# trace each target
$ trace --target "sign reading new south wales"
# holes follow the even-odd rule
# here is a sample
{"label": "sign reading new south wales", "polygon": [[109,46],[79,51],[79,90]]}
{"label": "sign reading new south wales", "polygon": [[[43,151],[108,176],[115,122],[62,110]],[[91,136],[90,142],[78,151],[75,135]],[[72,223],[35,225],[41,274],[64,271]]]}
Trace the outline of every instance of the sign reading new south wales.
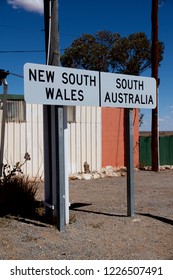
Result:
{"label": "sign reading new south wales", "polygon": [[46,65],[34,64],[27,63],[24,67],[24,87],[25,99],[27,103],[54,105],[77,106],[97,106],[108,107],[131,108],[142,108],[151,109],[156,107],[156,82],[154,78],[119,74],[84,70]]}
{"label": "sign reading new south wales", "polygon": [[41,104],[54,105],[77,106],[99,106],[99,72],[83,70],[77,70],[79,69],[61,67],[46,65],[34,64],[26,63],[24,66],[24,89],[25,99],[27,103]]}

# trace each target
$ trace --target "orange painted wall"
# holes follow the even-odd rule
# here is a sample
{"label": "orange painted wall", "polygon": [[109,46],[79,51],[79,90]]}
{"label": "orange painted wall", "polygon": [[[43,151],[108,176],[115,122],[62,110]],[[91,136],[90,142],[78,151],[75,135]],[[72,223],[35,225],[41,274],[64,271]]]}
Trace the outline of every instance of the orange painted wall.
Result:
{"label": "orange painted wall", "polygon": [[[125,145],[124,122],[124,109],[120,108],[102,108],[102,167],[108,166],[109,165],[115,167],[125,166],[125,153],[124,149]],[[138,147],[139,131],[138,110],[134,109],[134,115],[133,113],[134,119],[134,166],[137,166],[139,162],[139,149]]]}

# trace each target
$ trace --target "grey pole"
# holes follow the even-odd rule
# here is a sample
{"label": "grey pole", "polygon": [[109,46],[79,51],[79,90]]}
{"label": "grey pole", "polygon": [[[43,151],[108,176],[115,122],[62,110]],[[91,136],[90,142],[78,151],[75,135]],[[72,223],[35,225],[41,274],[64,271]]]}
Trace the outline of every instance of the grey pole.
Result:
{"label": "grey pole", "polygon": [[2,167],[3,163],[4,149],[5,133],[5,123],[6,119],[7,105],[7,97],[8,85],[6,79],[2,79],[3,89],[2,101],[3,103],[2,120],[1,125],[1,134],[0,151],[0,177],[2,177]]}
{"label": "grey pole", "polygon": [[127,109],[125,110],[126,114],[126,149],[127,161],[126,159],[127,165],[126,163],[127,169],[127,216],[134,216],[134,211],[135,213],[134,207],[135,203],[134,196],[134,157],[133,150],[134,144],[133,146],[134,139],[133,141],[134,136],[133,127],[133,109]]}
{"label": "grey pole", "polygon": [[[54,221],[57,220],[57,227],[59,231],[63,231],[65,226],[65,175],[64,152],[64,119],[63,121],[64,110],[63,106],[53,106],[45,105],[43,110],[44,126],[44,153],[45,175],[45,202],[48,207],[47,212],[51,212]],[[48,1],[44,0],[45,32],[46,51],[48,58],[47,60],[49,65],[60,66],[59,38],[58,25],[58,0],[50,0]]]}

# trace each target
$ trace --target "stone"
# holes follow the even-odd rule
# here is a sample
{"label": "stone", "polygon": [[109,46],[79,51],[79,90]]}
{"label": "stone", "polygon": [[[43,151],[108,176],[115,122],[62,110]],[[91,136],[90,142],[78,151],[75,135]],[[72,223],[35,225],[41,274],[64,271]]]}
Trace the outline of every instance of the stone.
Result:
{"label": "stone", "polygon": [[92,173],[92,178],[95,179],[99,179],[100,178],[100,174],[98,173],[94,173],[93,175]]}
{"label": "stone", "polygon": [[90,180],[92,178],[92,174],[83,174],[82,177],[82,179],[86,180]]}

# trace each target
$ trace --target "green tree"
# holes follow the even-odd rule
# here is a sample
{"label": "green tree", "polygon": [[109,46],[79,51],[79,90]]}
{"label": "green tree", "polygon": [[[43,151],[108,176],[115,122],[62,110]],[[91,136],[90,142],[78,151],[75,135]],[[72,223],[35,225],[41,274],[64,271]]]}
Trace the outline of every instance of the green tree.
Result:
{"label": "green tree", "polygon": [[[113,33],[109,31],[100,31],[93,35],[89,34],[84,34],[80,37],[73,41],[72,45],[66,49],[61,57],[61,62],[62,66],[76,68],[81,69],[120,73],[136,75],[140,75],[143,71],[150,67],[151,67],[151,43],[144,33],[141,32],[130,35],[126,37],[122,37],[117,33]],[[159,42],[159,64],[162,59],[164,48],[163,43]]]}

